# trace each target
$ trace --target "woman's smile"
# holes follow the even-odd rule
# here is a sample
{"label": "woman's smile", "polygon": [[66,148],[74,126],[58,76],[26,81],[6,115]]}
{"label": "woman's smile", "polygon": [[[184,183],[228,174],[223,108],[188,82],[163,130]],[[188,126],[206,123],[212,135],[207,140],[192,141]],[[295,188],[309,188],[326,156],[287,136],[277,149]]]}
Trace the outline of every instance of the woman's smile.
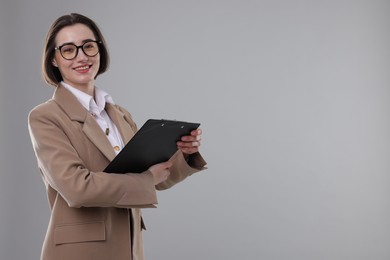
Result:
{"label": "woman's smile", "polygon": [[81,66],[75,67],[74,70],[80,73],[85,73],[89,72],[91,67],[93,66],[91,65],[83,65]]}

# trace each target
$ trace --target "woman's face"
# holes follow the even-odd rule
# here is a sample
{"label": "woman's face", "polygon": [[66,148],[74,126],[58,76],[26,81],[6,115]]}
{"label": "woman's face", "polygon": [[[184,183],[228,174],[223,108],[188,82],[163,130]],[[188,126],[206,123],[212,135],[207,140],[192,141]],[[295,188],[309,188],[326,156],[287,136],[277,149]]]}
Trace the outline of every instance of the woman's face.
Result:
{"label": "woman's face", "polygon": [[[91,90],[94,85],[95,78],[99,70],[100,58],[99,52],[96,56],[91,57],[86,55],[80,47],[77,54],[77,55],[74,59],[68,60],[63,57],[58,49],[55,52],[53,63],[59,70],[63,78],[64,82],[85,92]],[[89,41],[95,41],[96,39],[91,29],[83,24],[76,24],[74,25],[68,26],[61,29],[56,36],[55,41],[56,43],[56,47],[62,46],[69,43],[80,46]],[[66,48],[62,48],[64,53],[68,51]]]}

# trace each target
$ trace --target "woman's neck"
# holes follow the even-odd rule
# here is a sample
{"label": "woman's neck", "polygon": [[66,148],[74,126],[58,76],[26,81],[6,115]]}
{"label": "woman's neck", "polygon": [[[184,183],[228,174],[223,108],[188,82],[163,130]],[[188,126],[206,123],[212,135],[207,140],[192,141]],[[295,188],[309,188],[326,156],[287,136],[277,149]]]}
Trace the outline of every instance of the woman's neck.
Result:
{"label": "woman's neck", "polygon": [[93,82],[86,84],[75,84],[69,83],[65,81],[64,82],[73,87],[93,97],[94,99],[94,82]]}

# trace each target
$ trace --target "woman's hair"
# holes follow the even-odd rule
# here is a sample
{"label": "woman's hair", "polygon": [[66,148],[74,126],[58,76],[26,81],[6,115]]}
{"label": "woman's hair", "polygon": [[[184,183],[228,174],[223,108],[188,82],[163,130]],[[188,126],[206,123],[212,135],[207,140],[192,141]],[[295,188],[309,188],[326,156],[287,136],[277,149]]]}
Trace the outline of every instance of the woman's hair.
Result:
{"label": "woman's hair", "polygon": [[42,63],[42,72],[44,80],[50,85],[57,86],[63,79],[61,74],[58,68],[54,66],[52,62],[54,57],[56,44],[55,39],[59,31],[65,27],[77,24],[83,24],[90,28],[94,34],[96,40],[102,42],[99,45],[100,60],[100,64],[98,72],[95,78],[99,75],[103,73],[108,69],[109,61],[109,56],[105,40],[100,30],[94,21],[87,17],[80,14],[74,13],[70,13],[72,14],[61,16],[53,23],[48,32],[44,48]]}

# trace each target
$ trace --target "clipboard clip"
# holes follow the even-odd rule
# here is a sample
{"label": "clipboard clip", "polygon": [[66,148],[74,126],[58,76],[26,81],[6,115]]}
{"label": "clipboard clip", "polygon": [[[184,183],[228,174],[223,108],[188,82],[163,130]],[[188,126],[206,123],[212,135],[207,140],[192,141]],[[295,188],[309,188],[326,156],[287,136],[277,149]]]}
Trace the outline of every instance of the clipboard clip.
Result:
{"label": "clipboard clip", "polygon": [[[176,121],[177,123],[177,120],[175,119],[164,119],[162,118],[161,120],[162,122],[160,126],[163,127],[165,125],[164,121],[169,121],[167,122],[172,121]],[[183,129],[184,127],[184,125],[181,125],[180,128]]]}
{"label": "clipboard clip", "polygon": [[[175,119],[163,119],[162,117],[161,122],[162,120],[161,126],[163,127],[165,125],[164,121],[178,121]],[[182,128],[185,126],[180,127]]]}

